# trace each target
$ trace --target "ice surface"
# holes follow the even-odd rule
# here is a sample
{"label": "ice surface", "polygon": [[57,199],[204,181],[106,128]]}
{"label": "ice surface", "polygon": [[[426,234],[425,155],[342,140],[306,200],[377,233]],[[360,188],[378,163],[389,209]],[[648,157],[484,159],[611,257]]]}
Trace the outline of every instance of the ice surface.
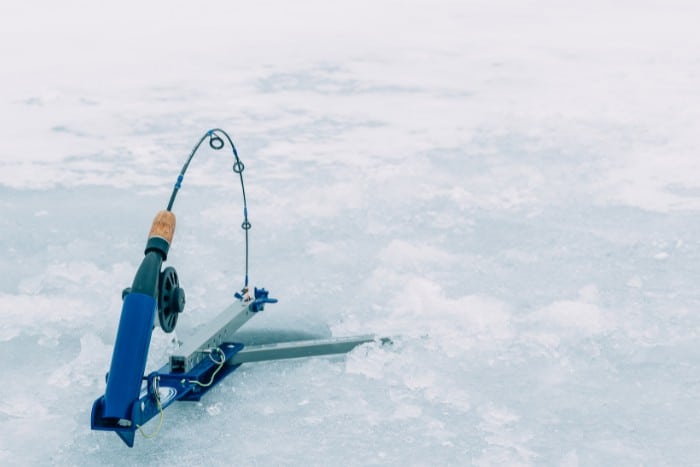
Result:
{"label": "ice surface", "polygon": [[[683,0],[630,2],[478,1],[232,2],[36,2],[0,4],[0,129],[0,279],[0,353],[4,385],[0,386],[0,462],[4,465],[691,465],[700,464],[699,301],[695,280],[700,256],[700,159],[697,154],[700,64],[697,2]],[[246,326],[245,340],[373,333],[393,336],[393,346],[364,345],[347,356],[244,366],[198,403],[179,403],[166,410],[163,429],[155,440],[139,438],[129,451],[114,434],[89,431],[90,404],[103,392],[121,306],[121,290],[131,282],[153,214],[163,208],[181,164],[201,134],[213,126],[232,132],[244,163],[251,222],[251,278],[281,300]],[[240,189],[230,169],[230,155],[204,149],[193,162],[176,205],[178,225],[169,262],[177,267],[189,301],[174,338],[184,338],[226,306],[243,279]],[[148,369],[165,362],[174,336],[154,331]]]}

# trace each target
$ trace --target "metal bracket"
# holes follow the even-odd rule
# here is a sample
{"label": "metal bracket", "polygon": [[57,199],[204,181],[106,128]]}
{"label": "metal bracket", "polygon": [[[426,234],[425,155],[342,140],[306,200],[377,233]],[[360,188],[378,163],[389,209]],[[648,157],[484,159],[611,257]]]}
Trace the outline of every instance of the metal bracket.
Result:
{"label": "metal bracket", "polygon": [[234,342],[233,334],[253,316],[264,309],[266,303],[277,303],[276,299],[268,297],[269,292],[263,288],[254,288],[253,298],[249,294],[249,289],[245,288],[242,294],[235,294],[239,300],[231,305],[185,342],[170,358],[170,371],[174,373],[185,373],[190,371],[207,356],[206,351],[215,348],[226,342]]}
{"label": "metal bracket", "polygon": [[182,347],[178,348],[174,354],[170,356],[170,371],[174,373],[187,373],[208,356],[205,351],[219,346],[225,342],[234,342],[233,334],[251,318],[257,312],[250,311],[249,302],[238,302],[231,305],[191,337],[184,342]]}
{"label": "metal bracket", "polygon": [[231,359],[227,361],[227,365],[238,365],[243,363],[247,363],[317,356],[347,353],[359,345],[374,341],[375,337],[372,335],[360,335],[362,336],[329,338],[325,339],[307,340],[247,346],[234,355]]}

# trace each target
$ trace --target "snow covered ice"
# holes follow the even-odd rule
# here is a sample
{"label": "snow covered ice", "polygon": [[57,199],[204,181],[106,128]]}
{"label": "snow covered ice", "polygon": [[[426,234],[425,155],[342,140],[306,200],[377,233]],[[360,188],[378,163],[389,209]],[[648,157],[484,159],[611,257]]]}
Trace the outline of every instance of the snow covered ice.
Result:
{"label": "snow covered ice", "polygon": [[[0,387],[0,463],[4,465],[635,465],[700,465],[700,315],[696,280],[700,255],[700,159],[698,155],[700,50],[697,2],[679,0],[556,2],[551,0],[290,2],[120,2],[109,5],[75,0],[0,4],[0,252],[0,353],[3,383]],[[90,405],[103,392],[121,307],[121,290],[132,281],[154,213],[163,208],[182,162],[203,132],[217,126],[232,133],[244,164],[251,222],[251,281],[281,300],[243,328],[247,333],[322,336],[373,333],[394,337],[393,346],[364,345],[346,356],[245,365],[198,403],[178,403],[168,409],[160,435],[128,449],[114,434],[90,431]],[[181,340],[227,306],[243,279],[240,193],[229,153],[206,150],[195,158],[177,201],[178,226],[168,263],[176,266],[189,300],[175,332]],[[172,337],[154,330],[148,370],[166,361]]]}

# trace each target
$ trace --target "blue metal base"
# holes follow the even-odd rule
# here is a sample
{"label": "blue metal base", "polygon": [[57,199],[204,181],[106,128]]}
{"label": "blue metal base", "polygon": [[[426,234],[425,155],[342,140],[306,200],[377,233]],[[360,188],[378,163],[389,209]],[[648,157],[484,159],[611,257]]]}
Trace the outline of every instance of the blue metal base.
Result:
{"label": "blue metal base", "polygon": [[[130,418],[126,419],[121,419],[103,416],[104,410],[104,396],[97,399],[93,404],[91,417],[91,426],[92,430],[114,431],[129,447],[133,447],[136,430],[154,417],[159,415],[160,410],[164,410],[175,401],[197,401],[224,378],[238,368],[240,364],[231,365],[225,363],[243,348],[243,344],[233,343],[224,343],[217,348],[222,351],[211,354],[217,357],[223,354],[224,362],[216,361],[212,358],[204,359],[187,373],[172,373],[169,363],[148,375],[141,389],[139,398],[134,400],[131,405]],[[155,396],[156,390],[160,401],[160,408]]]}

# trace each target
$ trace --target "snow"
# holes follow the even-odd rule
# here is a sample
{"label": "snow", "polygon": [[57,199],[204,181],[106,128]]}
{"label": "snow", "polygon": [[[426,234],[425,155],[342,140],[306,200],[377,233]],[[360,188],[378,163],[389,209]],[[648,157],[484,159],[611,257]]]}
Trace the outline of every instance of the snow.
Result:
{"label": "snow", "polygon": [[[0,233],[0,345],[4,382],[0,389],[0,462],[4,465],[232,465],[691,465],[699,463],[699,302],[695,280],[700,250],[700,160],[697,156],[700,63],[697,3],[687,0],[564,3],[551,0],[290,2],[120,2],[109,6],[83,0],[33,1],[0,4]],[[251,223],[251,280],[281,300],[247,325],[249,335],[323,336],[374,333],[393,337],[393,345],[366,344],[346,356],[245,365],[198,403],[178,403],[166,410],[163,428],[154,440],[138,437],[131,451],[114,435],[89,430],[91,402],[102,394],[121,307],[121,290],[131,283],[153,215],[164,207],[180,166],[202,133],[213,126],[231,131],[244,162]],[[174,336],[182,340],[228,305],[243,275],[240,192],[229,153],[205,149],[195,158],[175,207],[178,225],[168,263],[177,268],[189,301]],[[148,369],[165,362],[174,337],[154,330]]]}

